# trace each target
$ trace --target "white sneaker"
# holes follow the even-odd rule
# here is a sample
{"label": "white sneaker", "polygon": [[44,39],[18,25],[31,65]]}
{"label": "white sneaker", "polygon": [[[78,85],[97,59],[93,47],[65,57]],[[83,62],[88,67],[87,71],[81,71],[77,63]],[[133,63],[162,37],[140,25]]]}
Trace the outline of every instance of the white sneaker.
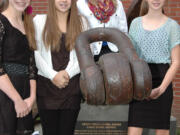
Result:
{"label": "white sneaker", "polygon": [[34,135],[40,135],[40,132],[39,131],[35,131],[31,134]]}

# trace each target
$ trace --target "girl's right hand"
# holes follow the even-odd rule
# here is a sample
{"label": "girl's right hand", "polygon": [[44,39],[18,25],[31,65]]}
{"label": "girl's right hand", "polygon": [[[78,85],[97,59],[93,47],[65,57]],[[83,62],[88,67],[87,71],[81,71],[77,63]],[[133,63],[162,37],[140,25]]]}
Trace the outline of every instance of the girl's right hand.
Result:
{"label": "girl's right hand", "polygon": [[21,99],[19,99],[14,102],[16,114],[17,114],[17,118],[21,118],[25,116],[29,113],[28,107],[25,101]]}
{"label": "girl's right hand", "polygon": [[152,89],[152,91],[150,95],[151,100],[152,99],[156,99],[160,97],[165,91],[167,89],[165,89],[160,86],[159,87]]}
{"label": "girl's right hand", "polygon": [[60,88],[64,88],[68,85],[69,81],[69,77],[68,73],[64,70],[60,70],[62,71],[59,71],[53,79],[52,81],[54,85],[55,85]]}

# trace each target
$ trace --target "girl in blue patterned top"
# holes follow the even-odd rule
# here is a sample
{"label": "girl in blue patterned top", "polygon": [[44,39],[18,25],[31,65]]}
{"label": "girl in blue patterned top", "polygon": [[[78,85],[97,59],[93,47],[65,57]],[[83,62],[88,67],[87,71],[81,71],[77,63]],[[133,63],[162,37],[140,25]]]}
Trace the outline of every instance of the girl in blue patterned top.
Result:
{"label": "girl in blue patterned top", "polygon": [[129,116],[128,131],[128,135],[141,135],[143,128],[147,128],[156,129],[156,135],[169,135],[170,121],[171,108],[172,104],[173,96],[172,84],[171,83],[177,72],[179,68],[180,62],[180,28],[178,23],[172,19],[163,14],[163,7],[167,1],[165,0],[143,0],[142,2],[140,16],[132,21],[130,28],[129,35],[140,58],[145,60],[149,65],[152,75],[153,88],[151,94],[149,98],[142,101],[137,101],[135,100],[130,103]]}

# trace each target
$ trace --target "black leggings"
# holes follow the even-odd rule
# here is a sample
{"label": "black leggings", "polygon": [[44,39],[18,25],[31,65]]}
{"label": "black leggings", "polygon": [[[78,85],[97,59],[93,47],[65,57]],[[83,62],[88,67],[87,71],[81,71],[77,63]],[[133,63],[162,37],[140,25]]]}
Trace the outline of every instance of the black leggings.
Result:
{"label": "black leggings", "polygon": [[79,112],[79,108],[78,110],[39,110],[39,113],[41,121],[43,133],[43,135],[74,135],[74,132],[75,126]]}

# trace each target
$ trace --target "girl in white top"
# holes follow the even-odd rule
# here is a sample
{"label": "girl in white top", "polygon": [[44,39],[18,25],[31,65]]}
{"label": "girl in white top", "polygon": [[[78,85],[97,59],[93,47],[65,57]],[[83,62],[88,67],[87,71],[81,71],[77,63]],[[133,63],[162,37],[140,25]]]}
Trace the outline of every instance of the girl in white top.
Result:
{"label": "girl in white top", "polygon": [[[78,0],[77,2],[77,6],[80,14],[86,17],[90,26],[90,28],[103,27],[111,27],[116,28],[120,30],[125,33],[127,33],[128,29],[127,26],[127,22],[125,12],[123,8],[122,2],[119,0]],[[117,52],[118,52],[118,48],[114,44],[100,41],[101,42],[96,42],[91,44],[91,50],[94,56],[95,55],[99,55],[101,51],[102,47],[102,46],[106,46],[107,49],[111,49],[108,51]]]}
{"label": "girl in white top", "polygon": [[72,0],[48,0],[48,15],[37,15],[34,19],[35,26],[36,30],[36,37],[38,49],[35,52],[35,58],[38,71],[37,96],[37,103],[42,125],[43,135],[73,135],[74,130],[76,121],[79,111],[80,107],[81,95],[79,85],[79,72],[80,72],[75,50],[74,51],[75,41],[77,37],[85,27],[84,27],[81,16],[78,15],[78,11],[76,5],[76,1]]}

